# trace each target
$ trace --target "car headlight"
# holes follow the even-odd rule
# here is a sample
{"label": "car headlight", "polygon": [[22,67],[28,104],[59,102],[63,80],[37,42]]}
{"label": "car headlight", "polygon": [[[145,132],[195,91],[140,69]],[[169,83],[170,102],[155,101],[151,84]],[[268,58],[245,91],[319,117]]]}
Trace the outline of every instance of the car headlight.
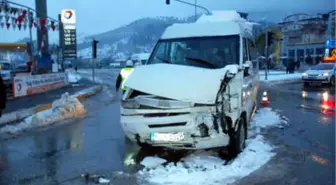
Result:
{"label": "car headlight", "polygon": [[307,76],[309,74],[305,73],[302,73],[302,76]]}
{"label": "car headlight", "polygon": [[322,97],[323,101],[327,101],[329,97],[329,93],[328,92],[324,92],[322,95]]}
{"label": "car headlight", "polygon": [[323,73],[323,76],[329,76],[329,73]]}

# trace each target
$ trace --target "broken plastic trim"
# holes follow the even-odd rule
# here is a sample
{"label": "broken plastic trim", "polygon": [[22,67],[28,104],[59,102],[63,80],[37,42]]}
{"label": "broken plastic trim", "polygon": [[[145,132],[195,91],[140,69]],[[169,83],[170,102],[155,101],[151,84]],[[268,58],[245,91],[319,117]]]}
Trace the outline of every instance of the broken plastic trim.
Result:
{"label": "broken plastic trim", "polygon": [[[227,121],[224,109],[223,101],[224,99],[223,94],[226,90],[227,85],[234,76],[227,77],[228,72],[222,81],[220,88],[217,94],[215,103],[216,105],[216,115],[215,113],[216,120],[215,118],[216,122],[215,124],[214,122],[214,126],[216,123],[217,127],[217,132],[219,132],[218,124],[217,120],[219,120],[219,123],[222,128],[222,132],[226,134],[231,130],[232,125],[227,122]],[[218,110],[218,106],[219,104],[223,104],[221,106],[221,110]],[[219,102],[219,97],[221,97],[222,101],[223,102]],[[228,126],[228,129],[226,129],[226,126]]]}

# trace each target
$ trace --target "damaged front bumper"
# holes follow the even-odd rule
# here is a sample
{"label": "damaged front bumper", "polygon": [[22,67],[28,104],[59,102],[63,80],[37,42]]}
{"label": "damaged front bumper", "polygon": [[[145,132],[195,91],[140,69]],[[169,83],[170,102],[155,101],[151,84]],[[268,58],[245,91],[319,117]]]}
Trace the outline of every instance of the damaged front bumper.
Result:
{"label": "damaged front bumper", "polygon": [[[227,146],[229,141],[229,136],[219,131],[215,116],[216,113],[215,106],[205,105],[195,105],[190,103],[172,100],[154,98],[153,96],[141,96],[131,100],[123,101],[121,113],[121,123],[126,135],[130,140],[139,144],[148,144],[153,146],[164,147],[174,149],[203,149]],[[177,141],[157,140],[153,140],[153,133],[168,133],[172,134],[179,133],[183,133],[183,138]]]}

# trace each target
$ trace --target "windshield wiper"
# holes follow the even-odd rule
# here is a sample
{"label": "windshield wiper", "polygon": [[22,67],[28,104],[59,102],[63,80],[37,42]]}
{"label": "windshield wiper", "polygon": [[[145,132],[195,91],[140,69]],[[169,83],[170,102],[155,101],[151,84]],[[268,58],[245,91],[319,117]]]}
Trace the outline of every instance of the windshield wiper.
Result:
{"label": "windshield wiper", "polygon": [[217,67],[215,65],[208,62],[209,61],[203,60],[198,58],[186,57],[186,59],[194,61],[199,63],[204,64],[207,66],[212,69],[215,69]]}
{"label": "windshield wiper", "polygon": [[170,62],[170,61],[161,57],[157,56],[155,57],[162,61],[169,64]]}

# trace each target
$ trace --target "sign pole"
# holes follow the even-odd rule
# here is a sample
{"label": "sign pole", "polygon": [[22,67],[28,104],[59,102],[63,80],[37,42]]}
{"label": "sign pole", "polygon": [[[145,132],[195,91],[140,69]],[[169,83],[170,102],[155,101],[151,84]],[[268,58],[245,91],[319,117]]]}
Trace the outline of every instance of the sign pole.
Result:
{"label": "sign pole", "polygon": [[93,58],[91,59],[92,63],[91,61],[92,65],[92,79],[94,83],[95,81],[95,75],[94,62],[95,59]]}
{"label": "sign pole", "polygon": [[268,30],[265,35],[265,53],[266,61],[265,76],[265,80],[267,80],[268,66]]}

